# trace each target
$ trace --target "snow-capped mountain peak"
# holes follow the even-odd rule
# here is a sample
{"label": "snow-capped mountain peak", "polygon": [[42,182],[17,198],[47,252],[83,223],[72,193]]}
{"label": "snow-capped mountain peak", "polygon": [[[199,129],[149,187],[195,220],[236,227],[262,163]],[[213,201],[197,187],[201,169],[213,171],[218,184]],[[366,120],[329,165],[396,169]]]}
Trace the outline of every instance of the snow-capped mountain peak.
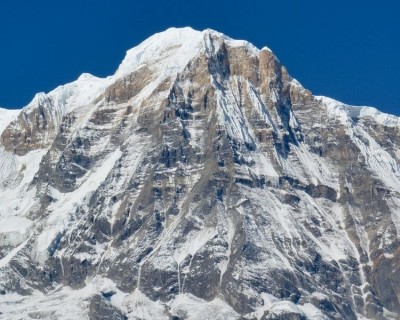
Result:
{"label": "snow-capped mountain peak", "polygon": [[85,73],[75,81],[38,95],[20,111],[0,110],[0,311],[4,318],[85,319],[369,319],[398,319],[400,312],[398,292],[400,275],[399,233],[400,227],[400,132],[398,117],[383,114],[373,108],[356,108],[325,97],[316,97],[293,78],[268,48],[259,49],[244,40],[235,40],[213,30],[196,31],[190,28],[172,28],[151,37],[129,51],[115,74],[102,79]]}
{"label": "snow-capped mountain peak", "polygon": [[118,77],[132,73],[145,65],[149,65],[153,67],[158,67],[160,72],[166,72],[170,70],[181,70],[188,62],[192,58],[197,54],[201,46],[201,42],[204,34],[191,28],[187,27],[185,28],[170,28],[163,32],[155,34],[137,46],[127,51],[126,56],[116,72],[116,76]]}

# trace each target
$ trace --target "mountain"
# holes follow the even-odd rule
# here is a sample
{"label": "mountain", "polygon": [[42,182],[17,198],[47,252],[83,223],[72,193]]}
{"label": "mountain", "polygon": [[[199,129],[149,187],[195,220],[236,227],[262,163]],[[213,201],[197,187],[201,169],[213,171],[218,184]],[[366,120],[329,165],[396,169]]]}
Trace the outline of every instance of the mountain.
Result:
{"label": "mountain", "polygon": [[400,119],[367,107],[353,107],[328,98],[315,96],[289,75],[285,68],[268,48],[258,49],[248,42],[235,40],[213,30],[196,31],[190,28],[171,29],[153,36],[129,51],[114,75],[102,79],[85,73],[74,82],[37,95],[28,106],[18,111],[0,110],[0,311],[5,319],[353,319],[400,319],[400,251],[399,246],[400,210]]}

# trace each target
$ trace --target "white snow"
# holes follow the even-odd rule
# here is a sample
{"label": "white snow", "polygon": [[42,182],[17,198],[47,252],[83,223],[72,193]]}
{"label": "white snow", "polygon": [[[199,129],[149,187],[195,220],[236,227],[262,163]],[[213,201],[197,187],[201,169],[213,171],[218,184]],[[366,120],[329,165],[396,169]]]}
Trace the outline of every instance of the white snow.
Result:
{"label": "white snow", "polygon": [[328,318],[322,314],[322,313],[320,310],[310,303],[306,303],[303,305],[298,305],[299,310],[300,310],[306,315],[307,319],[314,320],[327,320]]}
{"label": "white snow", "polygon": [[264,301],[264,305],[260,307],[254,312],[249,315],[257,318],[257,319],[261,319],[265,312],[267,311],[277,317],[281,315],[286,312],[290,312],[299,314],[306,317],[311,320],[327,320],[320,310],[310,303],[300,304],[295,304],[289,301],[284,301],[277,298],[270,294],[266,293],[261,293],[261,297]]}
{"label": "white snow", "polygon": [[322,96],[316,96],[316,98],[326,106],[328,111],[332,114],[336,115],[343,123],[348,124],[352,118],[371,118],[377,123],[384,126],[391,127],[400,127],[400,118],[396,116],[384,113],[372,107],[362,106],[352,106],[345,104],[341,102],[328,97]]}
{"label": "white snow", "polygon": [[47,249],[58,234],[62,234],[72,222],[72,216],[75,212],[76,208],[84,203],[95,190],[103,183],[110,171],[114,166],[117,160],[121,157],[122,153],[120,149],[116,149],[102,162],[100,166],[94,168],[82,178],[83,183],[77,189],[72,192],[63,194],[52,188],[52,195],[57,201],[53,202],[47,210],[51,213],[48,218],[41,233],[35,242],[35,251],[36,259],[40,261],[44,261],[48,255]]}
{"label": "white snow", "polygon": [[27,229],[32,225],[32,221],[24,217],[12,216],[0,220],[0,234],[2,233],[13,232],[23,230],[25,231]]}
{"label": "white snow", "polygon": [[[225,131],[226,130],[229,137],[236,140],[241,143],[246,143],[251,144],[255,141],[254,132],[250,131],[250,126],[246,117],[238,101],[237,94],[236,86],[233,88],[231,83],[227,83],[227,90],[223,91],[217,89],[217,85],[213,79],[213,84],[216,89],[217,95],[217,109],[219,121],[220,124],[225,127]],[[236,83],[237,79],[235,77],[232,82]]]}
{"label": "white snow", "polygon": [[[109,279],[88,279],[86,287],[80,290],[63,287],[47,295],[35,291],[29,298],[8,293],[2,302],[2,311],[8,319],[27,318],[31,312],[40,312],[63,319],[87,317],[90,296],[101,291],[116,291],[110,302],[128,314],[129,318],[168,319],[166,310],[187,319],[235,319],[239,315],[221,298],[206,301],[184,292],[185,279],[191,271],[190,265],[181,270],[180,265],[189,255],[194,256],[216,235],[220,235],[228,244],[218,265],[222,278],[228,267],[237,226],[234,222],[234,214],[243,218],[242,231],[248,241],[257,245],[257,261],[249,268],[239,269],[244,279],[255,274],[267,277],[268,270],[273,269],[296,272],[291,254],[301,254],[296,243],[311,245],[326,261],[346,259],[350,255],[360,261],[359,253],[343,228],[343,208],[325,199],[314,199],[301,190],[294,193],[302,199],[296,208],[282,202],[280,197],[287,195],[288,191],[242,187],[242,197],[229,204],[228,210],[218,208],[217,226],[210,227],[189,209],[184,211],[179,203],[180,215],[166,218],[164,232],[155,242],[154,249],[141,263],[140,267],[146,262],[152,263],[158,268],[178,273],[179,294],[165,305],[159,301],[153,301],[138,289],[131,293],[124,293]],[[80,217],[76,213],[77,208],[86,204],[92,195],[110,175],[118,163],[119,170],[114,176],[108,195],[117,194],[127,188],[145,155],[146,143],[143,137],[130,131],[126,133],[123,148],[112,151],[96,166],[77,181],[77,189],[66,194],[49,187],[48,193],[55,199],[48,207],[47,214],[39,226],[27,217],[36,202],[36,187],[30,185],[44,155],[49,150],[35,150],[22,157],[13,154],[0,147],[0,243],[14,247],[0,261],[0,268],[4,267],[26,246],[34,230],[40,230],[40,235],[35,239],[32,257],[43,263],[47,257],[49,246],[59,234],[69,232],[78,225]],[[108,86],[145,66],[151,69],[153,80],[128,103],[140,108],[142,101],[151,96],[157,108],[162,98],[150,95],[162,81],[179,73],[198,53],[209,54],[218,49],[218,42],[211,45],[210,37],[221,37],[229,47],[245,46],[255,56],[261,51],[246,41],[231,39],[213,30],[196,31],[190,28],[171,28],[148,39],[129,51],[113,77],[100,78],[84,73],[76,81],[59,87],[48,93],[38,93],[24,111],[33,109],[40,105],[53,106],[54,116],[53,122],[56,127],[65,113],[72,112],[80,119],[71,127],[72,135],[92,138],[98,131],[112,130],[121,118],[103,125],[87,122],[93,112],[99,110],[122,112],[125,106],[112,103],[90,104],[101,95]],[[387,152],[364,130],[354,125],[353,118],[370,119],[387,127],[399,127],[399,118],[368,107],[353,107],[325,97],[318,97],[330,114],[345,124],[352,141],[357,145],[371,170],[394,192],[400,189],[399,167],[397,161]],[[282,173],[297,178],[303,183],[323,184],[339,191],[338,180],[331,163],[307,150],[305,143],[293,146],[287,159],[279,158],[276,153],[263,151],[259,148],[245,155],[251,166],[235,166],[236,173],[245,176],[265,176],[276,182]],[[241,103],[239,85],[244,80],[236,76],[222,84],[225,90],[221,90],[216,78],[211,80],[216,89],[218,120],[225,128],[229,136],[241,143],[254,143],[255,138]],[[268,310],[278,315],[288,311],[304,315],[311,319],[324,319],[322,313],[311,304],[296,305],[264,293],[260,295],[265,304],[254,313],[258,320]],[[254,110],[270,130],[281,135],[277,120],[268,111],[268,106],[250,82],[246,82],[248,95]],[[204,124],[193,121],[187,128],[192,136],[191,145],[200,152],[203,146],[202,136]],[[181,242],[177,241],[180,222],[190,218],[198,222],[199,228],[186,236]],[[181,182],[191,189],[202,177],[197,168],[185,168],[187,177],[180,177]],[[95,140],[90,147],[90,155],[101,155],[111,144],[107,137]],[[20,110],[0,110],[0,132],[19,114]],[[304,226],[313,218],[323,221],[323,236],[316,236]],[[396,228],[400,230],[399,202],[395,199],[390,203]],[[121,203],[119,199],[105,214],[113,224]],[[362,248],[369,250],[369,236],[357,229]],[[295,114],[290,113],[290,126],[299,127]],[[91,258],[89,253],[79,253],[74,256],[81,259]],[[260,297],[252,288],[245,288],[249,296]],[[165,210],[161,202],[154,205],[161,213]],[[133,241],[128,245],[134,249],[139,243]],[[276,92],[271,90],[271,97],[277,101]],[[314,297],[324,298],[321,293],[313,293]],[[354,219],[358,217],[358,212],[350,212]],[[361,274],[362,285],[365,285],[365,276]],[[294,78],[291,84],[301,86]],[[250,201],[252,210],[245,207]],[[99,244],[98,251],[106,252]],[[137,121],[135,114],[129,121]],[[175,184],[172,175],[169,183]],[[60,156],[53,149],[54,157]],[[277,241],[283,246],[278,248]]]}
{"label": "white snow", "polygon": [[25,216],[28,210],[33,203],[33,199],[36,191],[34,187],[30,187],[29,185],[39,168],[42,158],[47,151],[45,150],[36,150],[29,153],[24,156],[18,156],[6,151],[0,147],[0,198],[2,202],[0,209],[0,219],[12,216]]}
{"label": "white snow", "polygon": [[259,50],[254,46],[248,42],[243,40],[234,40],[216,31],[210,29],[206,29],[202,31],[198,31],[188,27],[182,28],[170,28],[162,32],[155,34],[137,46],[127,51],[126,57],[120,65],[115,75],[117,78],[131,73],[139,69],[143,66],[148,65],[160,72],[170,74],[182,70],[193,57],[203,49],[208,40],[208,37],[213,36],[223,38],[227,45],[232,47],[243,46],[247,47],[253,54],[258,54]]}
{"label": "white snow", "polygon": [[[150,67],[157,76],[155,80],[151,82],[151,88],[147,88],[148,93],[145,96],[152,92],[163,79],[176,74],[184,68],[198,53],[208,51],[207,45],[210,37],[214,36],[223,39],[228,46],[234,47],[243,46],[249,49],[255,56],[261,51],[250,43],[246,41],[232,39],[216,31],[209,29],[198,31],[186,26],[185,28],[170,28],[162,32],[155,34],[132,49],[128,50],[124,59],[114,74],[105,78],[100,78],[85,72],[75,81],[58,87],[47,93],[42,92],[35,95],[34,99],[24,108],[25,112],[49,101],[53,103],[53,111],[56,116],[52,121],[55,126],[59,123],[63,115],[76,109],[84,106],[92,102],[101,95],[108,86],[120,79],[138,70],[144,66]],[[15,118],[20,110],[8,110],[0,108],[0,132],[3,130],[5,125]],[[261,50],[266,50],[271,51],[266,46]]]}
{"label": "white snow", "polygon": [[96,77],[87,73],[84,73],[75,81],[58,87],[48,93],[43,92],[36,94],[32,101],[23,109],[26,113],[32,111],[40,105],[49,107],[50,105],[52,109],[51,115],[54,117],[49,120],[53,126],[57,128],[64,114],[74,111],[76,109],[87,105],[100,96],[108,86],[112,84],[113,80],[113,77],[101,78]]}
{"label": "white snow", "polygon": [[162,303],[150,300],[147,296],[143,294],[140,290],[136,289],[132,294],[126,295],[121,299],[120,297],[116,296],[111,299],[113,304],[120,306],[122,310],[126,310],[128,315],[129,319],[168,319],[165,308]]}
{"label": "white snow", "polygon": [[14,247],[20,244],[28,237],[30,228],[34,222],[24,217],[14,216],[9,216],[0,220],[0,245],[12,246]]}
{"label": "white snow", "polygon": [[191,234],[187,238],[184,246],[180,247],[174,254],[174,258],[178,265],[189,255],[193,256],[215,235],[215,229],[211,228],[204,227],[201,231]]}
{"label": "white snow", "polygon": [[21,244],[17,247],[11,250],[5,257],[0,260],[0,268],[1,268],[7,265],[11,260],[20,250],[24,248],[27,243],[28,243],[29,239],[27,239]]}
{"label": "white snow", "polygon": [[[24,156],[18,156],[4,150],[0,146],[0,197],[1,201],[0,208],[0,245],[10,246],[15,248],[25,242],[24,241],[29,238],[30,234],[33,230],[34,222],[27,218],[30,210],[35,203],[36,188],[29,185],[38,169],[41,160],[46,151],[42,150],[33,151]],[[12,258],[16,252],[11,251],[7,257]]]}
{"label": "white snow", "polygon": [[116,77],[120,77],[131,73],[139,69],[144,65],[150,64],[151,68],[154,68],[161,72],[172,73],[178,71],[184,67],[195,54],[199,51],[201,42],[203,36],[201,32],[188,28],[171,28],[163,32],[155,34],[137,46],[127,52],[126,57],[120,65],[116,73]]}
{"label": "white snow", "polygon": [[17,117],[20,112],[20,110],[5,109],[1,108],[0,109],[0,136],[8,124],[12,121],[17,118]]}
{"label": "white snow", "polygon": [[68,287],[61,287],[47,294],[34,290],[30,296],[24,296],[12,293],[2,296],[1,307],[2,316],[6,319],[12,320],[27,319],[59,319],[66,320],[87,319],[89,311],[88,309],[90,296],[94,293],[93,286],[88,286],[79,290],[73,290]]}
{"label": "white snow", "polygon": [[170,319],[170,314],[183,316],[184,319],[193,320],[213,319],[214,320],[236,319],[240,317],[227,303],[222,300],[217,298],[211,301],[206,301],[189,294],[179,294],[172,300],[165,304],[157,301],[150,300],[147,296],[137,289],[130,294],[120,291],[111,280],[104,278],[95,278],[90,280],[86,287],[78,290],[74,290],[68,287],[60,287],[53,291],[45,294],[35,290],[30,296],[23,296],[16,294],[8,294],[2,297],[1,306],[2,316],[10,320],[38,318],[67,320],[82,319],[87,319],[89,315],[89,303],[91,298],[94,294],[101,295],[101,292],[114,291],[115,293],[110,300],[111,304],[125,313],[129,320],[137,319],[150,320],[156,319],[165,320]]}
{"label": "white snow", "polygon": [[235,319],[240,317],[227,303],[222,300],[217,298],[210,301],[206,301],[196,297],[190,294],[178,294],[170,305],[171,309],[171,313],[175,315],[181,315],[185,319],[192,320],[211,319],[216,320]]}

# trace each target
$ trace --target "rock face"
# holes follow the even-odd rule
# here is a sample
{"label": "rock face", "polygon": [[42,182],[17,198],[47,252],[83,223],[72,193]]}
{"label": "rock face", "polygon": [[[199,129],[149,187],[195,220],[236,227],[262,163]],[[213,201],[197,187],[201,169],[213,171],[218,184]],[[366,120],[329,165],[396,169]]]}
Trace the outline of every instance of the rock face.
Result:
{"label": "rock face", "polygon": [[155,35],[130,51],[114,76],[103,79],[84,74],[75,82],[58,88],[48,94],[40,94],[17,114],[0,110],[0,311],[6,319],[370,319],[398,319],[400,315],[400,251],[398,231],[400,227],[400,119],[369,108],[352,107],[324,97],[316,97],[292,78],[268,48],[258,49],[248,42],[233,40],[211,29],[200,32],[185,28],[171,29]]}

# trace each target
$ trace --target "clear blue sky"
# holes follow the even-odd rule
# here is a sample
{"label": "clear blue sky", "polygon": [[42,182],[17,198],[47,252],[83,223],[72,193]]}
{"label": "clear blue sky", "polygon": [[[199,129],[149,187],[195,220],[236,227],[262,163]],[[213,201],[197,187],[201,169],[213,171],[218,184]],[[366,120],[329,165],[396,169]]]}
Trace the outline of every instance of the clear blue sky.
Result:
{"label": "clear blue sky", "polygon": [[293,76],[314,93],[338,99],[350,104],[375,106],[384,111],[400,115],[400,82],[398,76],[400,72],[400,1],[339,0],[335,1],[287,1],[283,0],[237,1],[205,0],[201,1],[153,0],[132,1],[124,0],[36,0],[0,0],[0,107],[20,107],[27,104],[36,92],[49,91],[57,86],[74,80],[84,71],[99,76],[111,75],[125,55],[125,51],[154,33],[172,26],[190,26],[196,29],[212,28],[238,39],[247,39],[259,47],[266,45],[272,49]]}

